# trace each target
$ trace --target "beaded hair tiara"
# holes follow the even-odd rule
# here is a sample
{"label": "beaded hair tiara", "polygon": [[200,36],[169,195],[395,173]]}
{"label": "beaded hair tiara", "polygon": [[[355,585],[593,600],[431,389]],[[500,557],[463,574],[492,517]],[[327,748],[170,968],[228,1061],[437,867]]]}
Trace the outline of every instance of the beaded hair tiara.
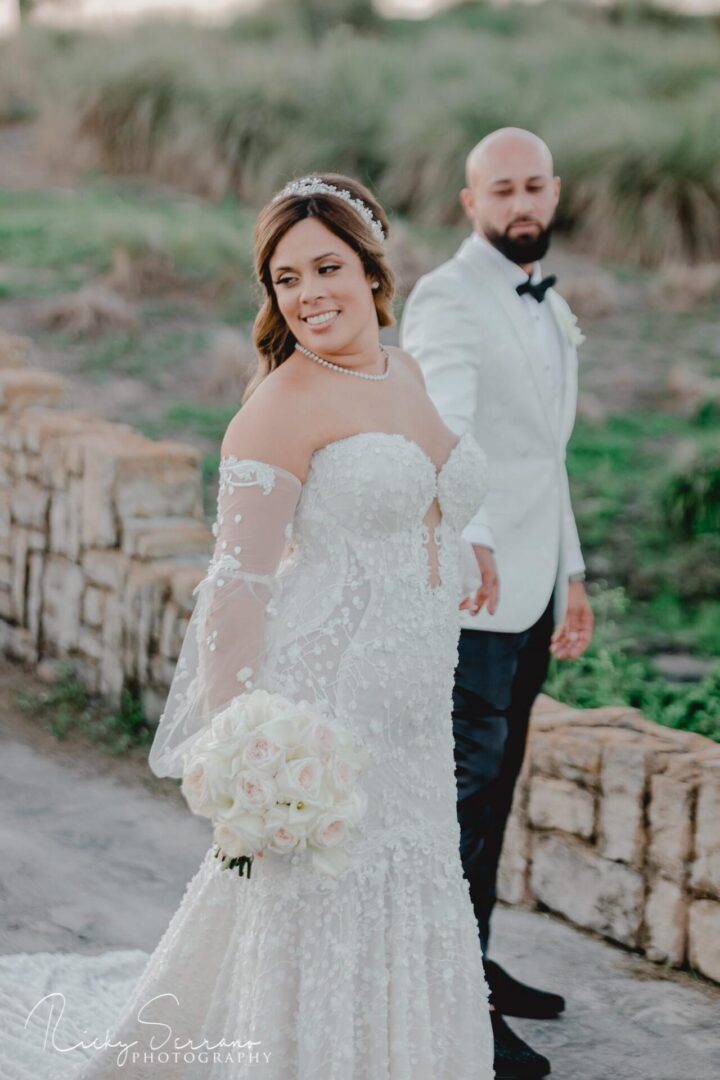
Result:
{"label": "beaded hair tiara", "polygon": [[361,200],[352,196],[349,191],[327,183],[317,176],[309,176],[300,179],[291,181],[273,198],[273,202],[289,196],[311,196],[315,194],[326,194],[340,198],[351,205],[366,223],[377,240],[382,243],[385,239],[385,234],[380,223],[374,216],[369,207]]}

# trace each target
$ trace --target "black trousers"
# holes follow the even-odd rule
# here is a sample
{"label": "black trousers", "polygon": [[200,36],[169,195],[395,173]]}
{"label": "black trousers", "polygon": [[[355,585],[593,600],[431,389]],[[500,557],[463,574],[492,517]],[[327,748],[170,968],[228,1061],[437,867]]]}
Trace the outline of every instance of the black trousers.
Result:
{"label": "black trousers", "polygon": [[461,630],[453,700],[453,719],[457,789],[457,809],[461,835],[460,852],[465,876],[468,880],[483,952],[487,953],[491,917],[496,899],[496,879],[506,825],[525,751],[530,711],[546,677],[549,663],[549,644],[553,629],[553,597],[535,624],[524,632],[510,633],[479,630]]}

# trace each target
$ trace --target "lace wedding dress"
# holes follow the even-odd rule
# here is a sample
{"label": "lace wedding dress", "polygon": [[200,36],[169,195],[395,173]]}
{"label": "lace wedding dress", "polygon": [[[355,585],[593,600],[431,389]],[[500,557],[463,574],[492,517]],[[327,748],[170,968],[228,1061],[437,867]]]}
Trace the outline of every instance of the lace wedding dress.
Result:
{"label": "lace wedding dress", "polygon": [[[211,847],[111,1028],[110,1044],[84,1065],[77,1080],[109,1080],[116,1077],[228,1080],[491,1080],[493,1053],[485,984],[476,924],[459,856],[451,715],[453,674],[457,655],[463,528],[485,496],[485,458],[470,434],[462,437],[439,472],[419,445],[398,434],[364,433],[333,442],[314,454],[306,482],[267,464],[228,457],[221,460],[215,550],[194,611],[149,761],[159,775],[180,775],[182,754],[211,714],[240,692],[261,687],[291,698],[321,702],[364,746],[370,758],[360,782],[368,796],[368,811],[348,844],[349,866],[337,879],[319,874],[303,856],[265,855],[254,863],[250,881],[220,867]],[[66,1058],[56,1076],[76,1077]],[[173,1054],[175,1043],[200,1049]]]}

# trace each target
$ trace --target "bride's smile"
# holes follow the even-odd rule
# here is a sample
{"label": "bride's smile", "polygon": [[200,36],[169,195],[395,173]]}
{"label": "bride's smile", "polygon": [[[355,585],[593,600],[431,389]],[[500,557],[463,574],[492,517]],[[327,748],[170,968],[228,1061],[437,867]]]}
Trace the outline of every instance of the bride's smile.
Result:
{"label": "bride's smile", "polygon": [[371,281],[358,254],[317,218],[307,218],[292,226],[278,243],[270,263],[272,282],[279,311],[296,340],[310,348],[320,350],[324,357],[357,369],[377,370],[379,366],[378,331]]}

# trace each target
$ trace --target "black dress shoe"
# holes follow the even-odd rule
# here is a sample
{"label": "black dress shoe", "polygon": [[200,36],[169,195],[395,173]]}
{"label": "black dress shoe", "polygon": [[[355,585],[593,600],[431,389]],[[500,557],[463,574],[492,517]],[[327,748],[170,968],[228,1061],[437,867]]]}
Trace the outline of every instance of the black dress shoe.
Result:
{"label": "black dress shoe", "polygon": [[562,996],[530,987],[514,979],[497,964],[490,960],[484,960],[486,978],[490,991],[490,1002],[499,1013],[510,1016],[534,1019],[553,1019],[565,1010],[565,1002]]}
{"label": "black dress shoe", "polygon": [[540,1080],[550,1074],[551,1069],[549,1060],[536,1052],[512,1031],[497,1011],[490,1011],[494,1040],[494,1066],[496,1080]]}

